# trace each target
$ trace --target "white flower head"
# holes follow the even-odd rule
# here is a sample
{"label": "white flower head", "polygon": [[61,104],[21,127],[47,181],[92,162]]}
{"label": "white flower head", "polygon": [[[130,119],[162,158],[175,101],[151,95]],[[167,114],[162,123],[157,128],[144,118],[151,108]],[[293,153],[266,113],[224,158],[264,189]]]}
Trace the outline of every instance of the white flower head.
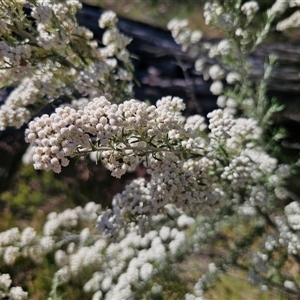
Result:
{"label": "white flower head", "polygon": [[211,84],[210,89],[210,90],[212,93],[212,94],[216,95],[220,95],[222,93],[223,89],[223,84],[220,80],[216,80],[218,81],[215,81]]}
{"label": "white flower head", "polygon": [[10,290],[9,294],[10,298],[8,299],[13,300],[27,300],[28,298],[28,293],[24,291],[23,290],[21,287],[17,286],[18,287],[12,287]]}
{"label": "white flower head", "polygon": [[255,1],[247,1],[249,2],[245,2],[241,7],[241,11],[248,17],[249,17],[253,16],[259,9],[259,6],[257,2]]}
{"label": "white flower head", "polygon": [[0,277],[0,287],[1,291],[2,289],[4,290],[8,290],[12,282],[12,281],[9,274],[2,274],[0,273],[1,274]]}
{"label": "white flower head", "polygon": [[116,12],[110,11],[105,11],[101,16],[99,20],[99,27],[102,28],[113,26],[117,23],[117,17],[115,13]]}
{"label": "white flower head", "polygon": [[221,67],[220,65],[216,64],[212,66],[209,69],[208,73],[211,78],[211,79],[216,80],[224,79],[222,78],[225,76],[225,72]]}

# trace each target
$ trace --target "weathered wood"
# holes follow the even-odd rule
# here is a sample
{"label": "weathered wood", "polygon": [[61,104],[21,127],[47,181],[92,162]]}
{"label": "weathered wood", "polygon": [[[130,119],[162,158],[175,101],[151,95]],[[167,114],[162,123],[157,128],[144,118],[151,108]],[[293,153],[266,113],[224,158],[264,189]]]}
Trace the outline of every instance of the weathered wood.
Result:
{"label": "weathered wood", "polygon": [[[165,89],[167,86],[166,79],[170,80],[170,86],[174,87],[173,82],[175,79],[175,90],[178,83],[181,89],[183,84],[179,80],[183,80],[183,74],[177,63],[178,59],[183,63],[189,72],[189,77],[194,80],[194,84],[198,92],[206,96],[210,95],[208,86],[211,83],[200,80],[201,74],[194,75],[193,68],[194,59],[180,50],[180,46],[175,43],[171,35],[168,31],[139,22],[121,18],[119,18],[118,26],[121,32],[133,39],[129,47],[130,52],[138,56],[140,61],[135,64],[137,73],[140,77],[140,81],[147,86]],[[253,75],[254,79],[259,80],[262,76],[264,69],[264,63],[270,54],[275,54],[278,58],[278,64],[272,73],[269,87],[271,92],[300,94],[300,80],[299,76],[300,68],[300,44],[284,43],[273,43],[260,45],[249,58],[253,66]],[[77,15],[79,24],[92,30],[96,38],[101,39],[103,31],[98,26],[98,20],[101,14],[100,9],[89,5],[84,5]],[[156,74],[147,71],[152,67],[156,68]],[[204,41],[209,40],[204,38]],[[195,78],[199,79],[196,82]]]}

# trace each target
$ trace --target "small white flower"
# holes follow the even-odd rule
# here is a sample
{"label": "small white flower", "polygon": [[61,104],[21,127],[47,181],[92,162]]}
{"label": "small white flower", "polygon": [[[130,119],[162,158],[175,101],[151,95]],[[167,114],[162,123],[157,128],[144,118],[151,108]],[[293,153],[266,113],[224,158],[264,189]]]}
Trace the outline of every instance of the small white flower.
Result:
{"label": "small white flower", "polygon": [[224,78],[225,72],[220,66],[216,64],[216,65],[211,66],[209,69],[208,73],[211,78],[211,79],[215,80],[219,80]]}
{"label": "small white flower", "polygon": [[259,6],[257,2],[255,1],[247,1],[249,2],[245,2],[241,7],[241,11],[248,17],[252,16],[259,10]]}
{"label": "small white flower", "polygon": [[0,274],[0,287],[1,291],[2,289],[4,290],[8,290],[12,282],[12,281],[9,274]]}
{"label": "small white flower", "polygon": [[10,290],[9,295],[11,300],[27,300],[28,298],[28,293],[24,291],[23,290],[21,287],[17,286],[18,287],[12,287]]}
{"label": "small white flower", "polygon": [[140,269],[140,276],[142,280],[146,282],[150,280],[154,269],[152,264],[151,264],[147,262],[148,263],[143,264]]}
{"label": "small white flower", "polygon": [[216,95],[220,95],[222,93],[223,89],[223,84],[220,80],[216,80],[218,81],[215,81],[211,84],[210,89],[210,90],[212,93],[212,94]]}
{"label": "small white flower", "polygon": [[117,19],[116,14],[112,11],[105,11],[101,16],[99,20],[99,27],[102,28],[103,28],[115,25],[117,21]]}
{"label": "small white flower", "polygon": [[236,82],[240,82],[241,80],[241,75],[239,73],[235,72],[231,72],[227,74],[226,79],[227,83],[230,84],[235,84]]}

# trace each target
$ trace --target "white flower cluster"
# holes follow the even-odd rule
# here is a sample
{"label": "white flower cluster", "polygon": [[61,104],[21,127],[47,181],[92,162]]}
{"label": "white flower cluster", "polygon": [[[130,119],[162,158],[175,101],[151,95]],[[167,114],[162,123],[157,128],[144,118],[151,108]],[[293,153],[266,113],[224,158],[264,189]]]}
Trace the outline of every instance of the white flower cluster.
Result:
{"label": "white flower cluster", "polygon": [[26,76],[30,76],[30,63],[28,62],[31,57],[31,53],[32,51],[30,45],[19,45],[15,47],[10,46],[3,41],[0,41],[0,61],[1,73],[1,77],[0,86],[5,85],[7,81],[10,83],[20,80]]}
{"label": "white flower cluster", "polygon": [[54,212],[51,213],[47,216],[47,220],[44,225],[43,230],[44,236],[54,236],[61,230],[68,230],[72,228],[77,226],[80,221],[89,221],[97,219],[97,212],[100,208],[100,205],[96,204],[92,202],[88,202],[83,208],[79,206],[74,209],[68,209],[63,212],[58,214]]}
{"label": "white flower cluster", "polygon": [[[126,47],[132,40],[121,34],[116,26],[117,20],[116,14],[110,10],[102,14],[99,20],[99,26],[102,28],[107,28],[103,35],[102,40],[104,47],[96,49],[96,55],[102,61],[98,61],[91,64],[90,67],[80,72],[75,81],[75,87],[80,93],[94,97],[100,94],[106,96],[108,100],[118,103],[123,102],[123,96],[132,94],[132,84],[133,76],[131,72],[130,61],[130,56]],[[125,82],[127,86],[121,88],[126,92],[120,91],[120,87],[117,82]],[[122,67],[118,64],[118,60],[122,62]],[[110,79],[113,73],[113,80]]]}
{"label": "white flower cluster", "polygon": [[107,11],[106,13],[105,11],[99,20],[99,27],[103,29],[103,28],[115,26],[117,22],[116,14],[112,11]]}
{"label": "white flower cluster", "polygon": [[172,35],[175,41],[182,46],[182,50],[185,51],[188,49],[193,52],[195,52],[194,46],[199,43],[202,38],[202,32],[198,30],[191,31],[188,27],[189,23],[187,19],[181,20],[177,19],[173,19],[168,23],[167,27],[172,33]]}
{"label": "white flower cluster", "polygon": [[[62,166],[66,166],[72,156],[85,156],[92,152],[98,152],[98,157],[114,177],[121,177],[125,172],[135,169],[142,160],[151,176],[151,180],[147,182],[143,179],[137,179],[127,186],[123,192],[114,197],[111,208],[102,213],[98,219],[98,228],[112,237],[116,237],[130,222],[137,222],[141,233],[146,232],[152,217],[160,213],[170,203],[184,210],[194,208],[200,210],[204,203],[221,203],[224,196],[223,190],[217,184],[216,169],[223,182],[228,182],[232,189],[237,187],[247,189],[251,205],[263,205],[270,201],[254,188],[250,188],[254,181],[269,176],[269,189],[275,187],[290,173],[279,170],[277,160],[266,154],[262,148],[254,147],[261,140],[261,130],[254,119],[240,118],[236,119],[220,110],[216,110],[208,114],[210,134],[206,136],[204,120],[201,116],[188,117],[185,121],[180,112],[185,108],[182,99],[167,97],[160,99],[155,106],[133,100],[117,105],[110,102],[104,97],[94,99],[81,109],[76,110],[69,106],[60,107],[51,116],[45,115],[32,121],[26,131],[26,140],[32,144],[34,153],[33,158],[35,168],[60,172]],[[220,145],[227,154],[227,159],[218,156]]]}
{"label": "white flower cluster", "polygon": [[[221,64],[214,63],[205,68],[201,57],[197,62],[197,70],[202,71],[205,79],[212,78],[211,93],[219,95],[218,104],[221,108],[208,114],[209,126],[200,115],[184,118],[180,112],[186,107],[180,98],[165,97],[157,101],[156,106],[134,100],[124,101],[123,93],[129,92],[132,79],[129,66],[129,54],[125,48],[130,41],[116,29],[117,18],[113,12],[105,12],[99,20],[99,26],[107,29],[102,39],[104,47],[99,48],[89,31],[76,25],[73,17],[80,3],[75,0],[60,3],[44,0],[38,0],[31,11],[38,30],[35,36],[21,26],[18,31],[23,40],[8,44],[6,39],[0,45],[0,63],[11,66],[21,84],[9,97],[0,110],[0,129],[14,124],[19,127],[30,118],[28,107],[34,106],[38,100],[49,101],[59,97],[64,89],[71,101],[74,90],[88,97],[57,108],[52,115],[44,115],[33,120],[26,131],[26,141],[32,145],[34,168],[60,173],[62,167],[68,165],[71,157],[78,156],[85,157],[93,153],[115,177],[120,178],[125,173],[134,169],[142,162],[151,178],[139,178],[126,185],[125,191],[114,196],[110,207],[97,216],[96,212],[101,206],[90,202],[83,208],[68,209],[61,213],[52,212],[47,217],[41,238],[31,226],[20,232],[17,228],[0,233],[0,261],[10,268],[22,257],[39,264],[46,254],[52,252],[57,270],[54,277],[59,283],[66,284],[87,269],[94,274],[83,285],[84,292],[93,294],[92,299],[122,299],[149,298],[162,292],[162,286],[149,287],[164,270],[165,263],[179,255],[188,247],[186,236],[180,229],[197,226],[192,234],[193,250],[200,253],[199,242],[206,243],[218,238],[218,231],[224,224],[247,217],[252,216],[259,220],[275,215],[278,198],[284,199],[288,194],[281,190],[284,181],[290,173],[289,165],[279,165],[279,161],[265,151],[266,142],[262,140],[262,129],[254,118],[233,117],[240,111],[244,95],[253,96],[248,89],[244,90],[240,71],[226,66],[226,60]],[[285,206],[284,216],[278,214],[274,224],[278,232],[270,234],[267,227],[261,239],[268,254],[280,245],[285,247],[290,254],[299,255],[300,206],[297,201]],[[232,56],[237,44],[225,39],[212,48],[210,42],[198,46],[201,36],[199,31],[190,31],[187,21],[175,20],[168,24],[175,39],[194,55],[203,50],[209,57],[218,59],[223,56],[235,61],[238,56]],[[231,25],[234,14],[241,11],[238,21],[248,22],[258,10],[258,4],[253,1],[227,8],[220,5],[220,1],[212,1],[204,6],[205,19],[207,23]],[[250,282],[259,284],[265,289],[260,273],[268,274],[269,256],[262,253],[256,253],[249,268]],[[211,263],[207,274],[203,275],[194,287],[194,295],[187,294],[185,299],[202,299],[211,279],[218,275],[219,269]],[[247,35],[242,26],[234,26],[233,37],[242,44],[241,51],[247,53]],[[262,37],[269,30],[270,20],[288,5],[277,2],[268,11],[269,19],[264,26]],[[0,23],[0,33],[4,38],[9,30],[16,30],[7,16]],[[58,61],[42,64],[37,60],[48,51],[54,51]],[[11,299],[24,297],[23,291],[16,287],[9,291]],[[227,84],[237,84],[237,93],[223,90],[223,81],[226,77]],[[7,291],[11,283],[10,277],[0,275],[0,283]],[[195,220],[185,215],[190,210],[199,215],[208,215]],[[96,235],[91,228],[97,222],[97,229],[106,235]],[[75,54],[70,45],[75,43],[80,55]],[[287,280],[284,286],[291,289],[296,287]],[[4,73],[2,79],[7,82],[9,73]],[[239,66],[247,68],[246,62],[241,60]],[[126,88],[120,89],[120,82],[126,84]],[[83,222],[90,223],[87,227],[81,228]],[[61,81],[62,76],[71,81]]]}
{"label": "white flower cluster", "polygon": [[253,142],[258,141],[260,138],[262,133],[262,129],[258,126],[257,121],[251,118],[238,118],[234,120],[234,125],[229,129],[228,134],[230,137],[227,141],[227,146],[230,148],[235,149],[233,148],[238,148],[242,150],[242,148],[248,148],[253,147]]}
{"label": "white flower cluster", "polygon": [[292,202],[285,207],[285,214],[287,218],[288,223],[291,227],[292,229],[296,231],[300,230],[300,206],[298,202],[294,201],[295,202]]}
{"label": "white flower cluster", "polygon": [[[204,6],[204,16],[206,24],[210,24],[220,29],[226,36],[224,39],[217,43],[206,42],[198,43],[198,47],[194,46],[192,50],[184,46],[186,42],[184,39],[177,39],[181,29],[185,32],[189,30],[187,20],[180,21],[176,19],[170,22],[169,30],[171,30],[176,42],[182,45],[183,50],[189,52],[193,57],[197,57],[195,68],[203,77],[206,80],[210,78],[213,80],[210,89],[213,95],[220,95],[224,93],[228,99],[227,103],[223,97],[219,101],[221,107],[229,114],[235,114],[239,109],[250,112],[253,108],[253,104],[249,102],[249,107],[244,99],[238,99],[233,96],[234,93],[227,94],[223,79],[230,85],[234,84],[238,87],[248,78],[242,78],[242,69],[249,68],[251,65],[248,60],[245,66],[241,66],[242,56],[246,60],[248,55],[252,52],[256,45],[262,43],[271,29],[271,24],[279,14],[281,14],[289,7],[297,6],[298,1],[285,1],[277,0],[273,4],[267,11],[267,18],[264,20],[262,29],[254,28],[253,24],[253,18],[259,9],[259,3],[256,1],[249,1],[233,5],[225,1],[207,1]],[[297,17],[299,12],[297,11],[291,17],[278,24],[278,30],[291,26],[295,27],[299,26]],[[214,58],[213,63],[209,58]],[[253,26],[253,31],[249,28]],[[236,36],[231,36],[233,32]]]}
{"label": "white flower cluster", "polygon": [[251,179],[251,174],[253,169],[253,165],[248,157],[244,156],[238,156],[231,161],[229,165],[224,168],[224,172],[222,173],[221,178],[230,181],[230,183],[234,186],[238,187],[242,187],[246,184],[249,184],[249,180]]}
{"label": "white flower cluster", "polygon": [[278,246],[278,242],[275,235],[274,234],[270,234],[266,236],[265,243],[264,248],[265,246],[266,251],[272,251]]}
{"label": "white flower cluster", "polygon": [[238,105],[236,100],[232,98],[228,98],[228,97],[224,95],[219,95],[217,99],[217,105],[221,108],[223,109],[224,113],[231,115],[235,115],[237,111],[237,107]]}
{"label": "white flower cluster", "polygon": [[236,72],[232,71],[234,72],[229,72],[226,77],[226,80],[228,84],[234,84],[241,81],[241,75],[237,72]]}
{"label": "white flower cluster", "polygon": [[[227,181],[232,189],[243,188],[248,191],[250,201],[248,205],[254,212],[256,205],[263,206],[269,203],[268,192],[262,187],[253,185],[255,180],[268,177],[273,178],[268,185],[269,190],[273,189],[288,176],[288,172],[282,172],[277,160],[271,157],[258,147],[254,148],[254,142],[259,143],[261,136],[261,131],[255,120],[242,118],[235,119],[218,109],[207,115],[210,121],[209,130],[210,128],[209,140],[197,137],[182,141],[181,145],[186,149],[193,149],[193,154],[200,154],[199,158],[188,159],[184,162],[176,153],[176,147],[173,152],[163,151],[156,153],[155,157],[149,156],[147,160],[148,173],[151,174],[151,180],[147,182],[143,179],[138,179],[127,185],[124,191],[113,198],[112,208],[101,214],[98,220],[98,228],[112,237],[116,237],[122,228],[126,228],[128,222],[135,221],[140,227],[140,231],[144,232],[152,217],[164,210],[166,206],[171,203],[184,210],[193,208],[199,210],[206,203],[219,203],[224,197],[224,192],[214,183],[217,179],[211,174],[222,165],[219,176],[225,182]],[[200,134],[204,132],[200,129],[202,122],[201,117],[199,124],[192,129],[190,122],[198,122],[198,117],[184,124],[189,137],[194,130]],[[220,144],[230,157],[227,162],[218,157],[217,150]]]}
{"label": "white flower cluster", "polygon": [[[0,16],[5,16],[0,24],[0,31],[3,35],[0,45],[0,87],[6,87],[20,83],[0,109],[0,131],[11,125],[18,128],[29,121],[33,114],[49,103],[64,95],[72,99],[72,94],[93,97],[100,94],[105,95],[108,99],[119,103],[132,94],[132,85],[133,75],[128,53],[126,46],[130,43],[130,39],[122,35],[116,27],[117,18],[115,14],[111,12],[103,13],[99,21],[101,26],[106,23],[108,27],[103,36],[103,47],[98,47],[98,43],[92,39],[94,34],[87,29],[77,25],[75,15],[77,10],[83,5],[78,1],[69,0],[62,3],[54,3],[50,1],[25,1],[31,9],[31,19],[25,16],[22,10],[18,10],[20,19],[24,19],[23,23],[14,23],[15,16],[10,12],[15,10],[12,2],[0,7]],[[12,41],[6,33],[7,24],[16,34]],[[111,16],[111,22],[101,21],[106,19],[106,14]],[[8,24],[15,24],[16,28]],[[31,27],[35,29],[27,30]]]}
{"label": "white flower cluster", "polygon": [[[280,247],[285,247],[288,253],[297,256],[299,252],[300,246],[299,232],[300,226],[300,206],[298,202],[294,201],[287,205],[284,210],[285,216],[279,215],[275,216],[274,220],[275,220],[274,224],[277,228],[278,232],[273,232],[266,235],[264,247],[268,254],[259,252],[252,253],[252,266],[249,270],[248,274],[249,278],[248,279],[251,284],[258,285],[260,286],[262,290],[268,289],[264,282],[273,266],[270,253],[277,250]],[[288,291],[298,292],[299,287],[293,282],[285,279],[284,286]],[[261,195],[262,197],[260,201],[264,201],[265,203],[264,195]],[[288,278],[284,274],[282,278]],[[264,189],[264,187],[260,187],[260,189]]]}
{"label": "white flower cluster", "polygon": [[249,17],[253,17],[254,14],[259,10],[259,6],[257,2],[255,1],[247,1],[249,2],[245,2],[241,7],[241,11],[249,18]]}
{"label": "white flower cluster", "polygon": [[290,227],[285,218],[281,216],[274,218],[279,232],[278,239],[279,244],[285,247],[289,253],[296,255],[299,253],[300,247],[300,237],[299,232],[293,232]]}
{"label": "white flower cluster", "polygon": [[102,14],[99,20],[99,24],[100,28],[109,28],[105,32],[102,38],[102,42],[105,47],[100,49],[100,54],[105,57],[109,57],[116,56],[117,58],[125,63],[129,63],[129,54],[125,47],[130,43],[131,39],[121,34],[120,33],[116,26],[117,20],[116,14],[111,11],[107,11]]}
{"label": "white flower cluster", "polygon": [[214,45],[210,44],[207,44],[206,47],[208,51],[208,55],[211,59],[212,58],[219,56],[225,56],[229,54],[232,48],[232,43],[230,40],[226,39],[222,39],[221,41]]}
{"label": "white flower cluster", "polygon": [[53,170],[58,173],[61,171],[61,165],[66,167],[69,163],[69,161],[66,157],[70,155],[77,150],[78,145],[82,145],[84,147],[89,145],[89,137],[74,125],[76,119],[80,117],[79,113],[69,107],[66,107],[57,109],[55,114],[53,114],[49,117],[48,115],[44,115],[37,120],[30,123],[27,132],[26,141],[32,142],[34,154],[33,156],[34,166],[37,169]]}
{"label": "white flower cluster", "polygon": [[[8,85],[29,76],[29,78],[36,67],[36,54],[40,55],[37,49],[37,44],[45,49],[55,48],[57,50],[62,47],[66,48],[71,38],[62,39],[65,34],[65,27],[69,26],[73,27],[77,25],[73,22],[72,23],[70,16],[73,14],[67,13],[69,7],[71,12],[74,8],[80,8],[81,4],[77,1],[68,1],[64,4],[53,4],[49,1],[37,1],[36,6],[32,6],[32,3],[26,3],[32,7],[32,16],[36,21],[37,31],[32,31],[38,33],[38,36],[33,36],[27,32],[21,27],[32,26],[25,22],[24,24],[16,24],[17,28],[12,30],[16,30],[23,39],[19,41],[15,40],[15,46],[10,46],[5,42],[5,38],[1,43],[0,60],[2,62],[3,74],[12,75],[9,81],[2,77],[1,85]],[[6,6],[1,6],[0,13],[4,15],[6,24],[14,24],[13,19],[14,16],[10,14],[9,6],[15,4],[11,3]],[[57,26],[53,20],[54,16],[59,19],[64,25],[59,30],[53,31],[53,25]],[[64,9],[64,14],[58,13]],[[45,60],[38,68],[45,64]],[[50,34],[49,31],[56,32]],[[30,62],[35,61],[34,65]],[[46,40],[45,35],[49,38]],[[26,18],[23,14],[22,18]]]}
{"label": "white flower cluster", "polygon": [[[31,16],[35,19],[37,23],[37,27],[39,35],[36,39],[38,45],[46,50],[55,49],[59,51],[65,49],[68,43],[75,39],[71,37],[73,33],[74,34],[79,34],[78,30],[74,32],[74,27],[77,27],[76,24],[69,16],[75,14],[77,10],[81,8],[82,6],[80,2],[76,0],[67,0],[65,4],[61,3],[53,3],[50,1],[37,1],[37,6],[32,8]],[[54,24],[56,25],[55,20],[63,24],[61,32],[55,32],[51,30]],[[82,37],[86,37],[88,36],[92,37],[92,33],[84,34],[83,32]],[[69,29],[71,34],[69,35],[66,31],[66,29]],[[87,28],[82,30],[87,33]],[[54,15],[56,20],[53,19],[53,14]]]}
{"label": "white flower cluster", "polygon": [[0,295],[1,299],[20,300],[27,300],[28,298],[28,293],[24,291],[23,290],[20,286],[11,287],[12,280],[9,274],[1,274],[0,272]]}
{"label": "white flower cluster", "polygon": [[[279,167],[277,159],[274,158],[269,155],[262,149],[258,147],[254,148],[256,149],[244,149],[243,153],[249,157],[257,166],[259,171],[266,174],[273,175],[271,174],[276,175],[275,170]],[[286,175],[282,174],[282,175],[278,172],[277,176],[284,178],[288,176],[290,175],[288,174]],[[253,173],[253,178],[257,177],[257,179],[260,175],[256,176]]]}
{"label": "white flower cluster", "polygon": [[[43,228],[43,235],[39,236],[33,228],[27,227],[20,233],[19,228],[14,228],[0,234],[1,247],[0,253],[5,265],[9,263],[5,259],[5,248],[14,247],[18,253],[24,257],[24,249],[26,248],[28,253],[35,248],[48,245],[48,247],[34,253],[41,258],[29,257],[37,264],[41,263],[41,259],[45,259],[45,253],[54,253],[54,258],[56,270],[53,280],[58,280],[60,285],[65,284],[78,276],[87,269],[93,272],[90,278],[86,278],[83,287],[83,292],[94,294],[93,299],[100,297],[107,300],[120,299],[136,299],[144,294],[150,295],[162,292],[162,288],[149,289],[149,282],[160,273],[164,271],[164,267],[170,257],[174,259],[183,248],[186,241],[185,233],[174,227],[161,226],[159,224],[164,216],[159,217],[155,225],[158,230],[151,230],[142,237],[136,231],[134,227],[126,233],[120,233],[118,242],[109,242],[105,237],[96,235],[91,228],[97,217],[95,213],[101,206],[91,202],[84,207],[77,207],[73,209],[68,209],[60,213],[53,212],[49,214]],[[27,293],[22,291],[21,287],[13,287],[9,290],[12,281],[8,274],[0,274],[0,296],[8,295],[13,299],[27,299]],[[193,219],[185,216],[186,220],[182,222],[185,228],[194,224]]]}
{"label": "white flower cluster", "polygon": [[215,1],[208,1],[210,2],[206,2],[204,6],[204,11],[203,16],[204,14],[205,24],[207,25],[211,23],[212,23],[213,20],[218,17],[223,13],[223,8],[220,4]]}
{"label": "white flower cluster", "polygon": [[239,214],[246,218],[250,218],[254,217],[257,213],[256,209],[254,208],[252,204],[247,201],[240,205],[238,209],[238,214]]}
{"label": "white flower cluster", "polygon": [[287,9],[289,5],[289,1],[286,1],[276,0],[273,5],[272,5],[270,9],[267,10],[267,14],[270,19],[272,19],[276,17],[278,15],[284,13],[286,9]]}
{"label": "white flower cluster", "polygon": [[223,85],[222,81],[218,80],[216,81],[215,81],[211,84],[210,89],[211,93],[214,95],[220,95],[222,93],[223,89]]}
{"label": "white flower cluster", "polygon": [[13,228],[0,233],[0,255],[5,265],[13,265],[18,257],[27,258],[36,263],[40,263],[43,259],[44,254],[52,251],[57,243],[63,241],[57,241],[57,237],[65,230],[72,229],[78,225],[79,221],[96,220],[97,216],[96,213],[100,206],[93,203],[88,203],[84,208],[78,207],[73,210],[69,209],[59,214],[54,212],[48,215],[48,217],[43,229],[44,237],[39,237],[34,229],[30,227],[25,228],[20,234],[19,228]]}
{"label": "white flower cluster", "polygon": [[210,134],[212,138],[219,139],[223,139],[231,136],[228,133],[235,123],[232,116],[226,114],[220,109],[218,109],[208,114],[209,122],[209,129],[211,130]]}
{"label": "white flower cluster", "polygon": [[[26,141],[32,144],[34,152],[33,161],[36,169],[53,170],[58,173],[61,171],[61,166],[66,166],[69,162],[68,158],[75,155],[82,150],[89,149],[90,151],[98,150],[90,147],[92,141],[96,142],[99,149],[102,150],[101,157],[104,165],[111,171],[113,176],[120,177],[129,169],[135,168],[139,162],[133,154],[137,155],[140,152],[146,154],[149,152],[146,136],[152,142],[163,140],[168,133],[173,130],[174,133],[180,129],[177,115],[184,107],[182,100],[178,98],[165,97],[157,102],[157,106],[148,106],[144,103],[134,100],[126,101],[120,105],[112,104],[104,97],[95,98],[82,110],[77,111],[67,106],[55,110],[57,111],[49,116],[45,115],[30,122],[29,127],[26,131]],[[144,142],[145,147],[135,146],[135,142],[132,138],[138,139],[140,135],[140,142]],[[113,140],[116,145],[110,145]]]}
{"label": "white flower cluster", "polygon": [[216,64],[214,65],[213,65],[209,68],[208,72],[209,76],[212,80],[219,80],[223,79],[225,75],[225,71],[219,66],[221,65]]}
{"label": "white flower cluster", "polygon": [[[158,272],[162,271],[163,266],[167,256],[168,250],[167,243],[169,247],[170,254],[175,254],[176,251],[173,244],[177,241],[176,237],[181,234],[175,228],[171,230],[169,227],[163,227],[160,231],[167,230],[169,235],[160,237],[158,231],[150,231],[142,237],[133,232],[128,233],[119,243],[111,243],[105,247],[105,254],[98,253],[99,257],[98,261],[101,261],[101,269],[95,273],[92,278],[84,286],[84,292],[92,292],[102,295],[104,299],[115,299],[121,295],[123,299],[130,299],[134,298],[135,292],[135,287],[139,286],[141,290]],[[161,267],[154,269],[154,264],[161,264]],[[181,246],[185,239],[184,239],[179,243]]]}
{"label": "white flower cluster", "polygon": [[4,130],[7,127],[11,126],[15,126],[16,128],[20,128],[23,124],[29,121],[31,117],[31,113],[26,107],[36,102],[36,97],[38,90],[35,85],[33,81],[28,78],[24,78],[18,87],[13,90],[6,100],[5,105],[2,105],[0,109],[0,130]]}
{"label": "white flower cluster", "polygon": [[189,133],[191,133],[191,137],[195,138],[202,134],[200,133],[206,130],[205,129],[207,128],[207,125],[203,116],[199,115],[195,115],[187,117],[184,125],[184,129]]}
{"label": "white flower cluster", "polygon": [[[92,292],[97,296],[101,295],[105,299],[116,299],[121,296],[124,299],[134,299],[138,294],[139,298],[144,293],[143,289],[153,276],[162,271],[168,254],[176,254],[171,250],[173,249],[172,242],[176,241],[176,237],[179,233],[175,228],[171,230],[170,228],[165,227],[161,230],[168,229],[169,235],[164,240],[160,237],[158,232],[153,230],[149,232],[143,237],[139,236],[134,232],[130,232],[126,235],[117,243],[112,243],[103,247],[102,253],[98,252],[98,261],[102,262],[99,271],[95,272],[90,280],[86,282],[83,288],[85,292]],[[154,268],[158,263],[161,267]]]}
{"label": "white flower cluster", "polygon": [[179,228],[182,228],[189,227],[195,224],[195,219],[186,215],[187,214],[183,214],[181,215],[180,215],[177,221],[177,224]]}
{"label": "white flower cluster", "polygon": [[211,167],[206,158],[201,159],[197,161],[189,160],[184,163],[174,153],[166,153],[157,155],[156,159],[152,158],[148,160],[150,166],[148,171],[151,175],[151,179],[148,183],[143,179],[137,179],[128,184],[123,192],[116,195],[113,199],[112,204],[112,208],[102,213],[98,219],[98,229],[112,237],[117,236],[122,228],[127,228],[129,220],[138,222],[140,232],[143,233],[147,227],[148,222],[151,222],[151,218],[164,211],[166,205],[173,204],[179,208],[185,209],[198,208],[202,206],[205,201],[209,201],[210,192],[207,176]]}
{"label": "white flower cluster", "polygon": [[20,235],[18,228],[13,228],[4,232],[0,233],[0,236],[2,240],[0,246],[0,254],[2,257],[4,264],[9,265],[13,265],[18,257],[22,256],[27,258],[27,257],[36,262],[40,262],[40,257],[42,253],[41,247],[36,243],[36,233],[34,229],[30,227],[26,227]]}
{"label": "white flower cluster", "polygon": [[279,31],[284,31],[291,28],[296,28],[300,27],[300,10],[295,11],[292,15],[285,19],[281,21],[276,25],[276,29]]}

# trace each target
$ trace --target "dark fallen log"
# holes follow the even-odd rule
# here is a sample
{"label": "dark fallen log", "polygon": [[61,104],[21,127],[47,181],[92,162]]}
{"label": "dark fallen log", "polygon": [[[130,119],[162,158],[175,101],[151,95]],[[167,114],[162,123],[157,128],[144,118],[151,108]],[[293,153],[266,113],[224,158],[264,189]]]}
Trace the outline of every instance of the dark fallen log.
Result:
{"label": "dark fallen log", "polygon": [[[181,51],[180,46],[176,44],[168,31],[135,21],[119,18],[118,26],[122,33],[132,38],[132,41],[128,48],[138,59],[134,59],[135,74],[141,85],[135,87],[134,91],[136,99],[155,101],[161,97],[169,95],[182,97],[187,102],[187,114],[198,113],[205,115],[216,107],[216,97],[212,95],[209,89],[211,82],[205,81],[200,73],[194,71],[194,58]],[[271,76],[269,87],[270,96],[274,95],[287,104],[287,109],[279,116],[277,121],[289,129],[292,142],[297,139],[300,128],[300,80],[299,76],[300,66],[300,44],[291,44],[274,43],[261,45],[249,58],[253,66],[253,79],[259,81],[262,76],[264,63],[269,54],[273,53],[278,56],[278,64]],[[6,189],[13,174],[16,170],[21,157],[26,147],[23,136],[23,129],[17,130],[9,129],[0,133],[0,153],[2,158],[0,165],[0,192]],[[96,39],[101,40],[103,32],[98,26],[98,20],[102,11],[97,7],[83,5],[82,9],[78,12],[77,17],[79,24],[88,28],[93,32]]]}

